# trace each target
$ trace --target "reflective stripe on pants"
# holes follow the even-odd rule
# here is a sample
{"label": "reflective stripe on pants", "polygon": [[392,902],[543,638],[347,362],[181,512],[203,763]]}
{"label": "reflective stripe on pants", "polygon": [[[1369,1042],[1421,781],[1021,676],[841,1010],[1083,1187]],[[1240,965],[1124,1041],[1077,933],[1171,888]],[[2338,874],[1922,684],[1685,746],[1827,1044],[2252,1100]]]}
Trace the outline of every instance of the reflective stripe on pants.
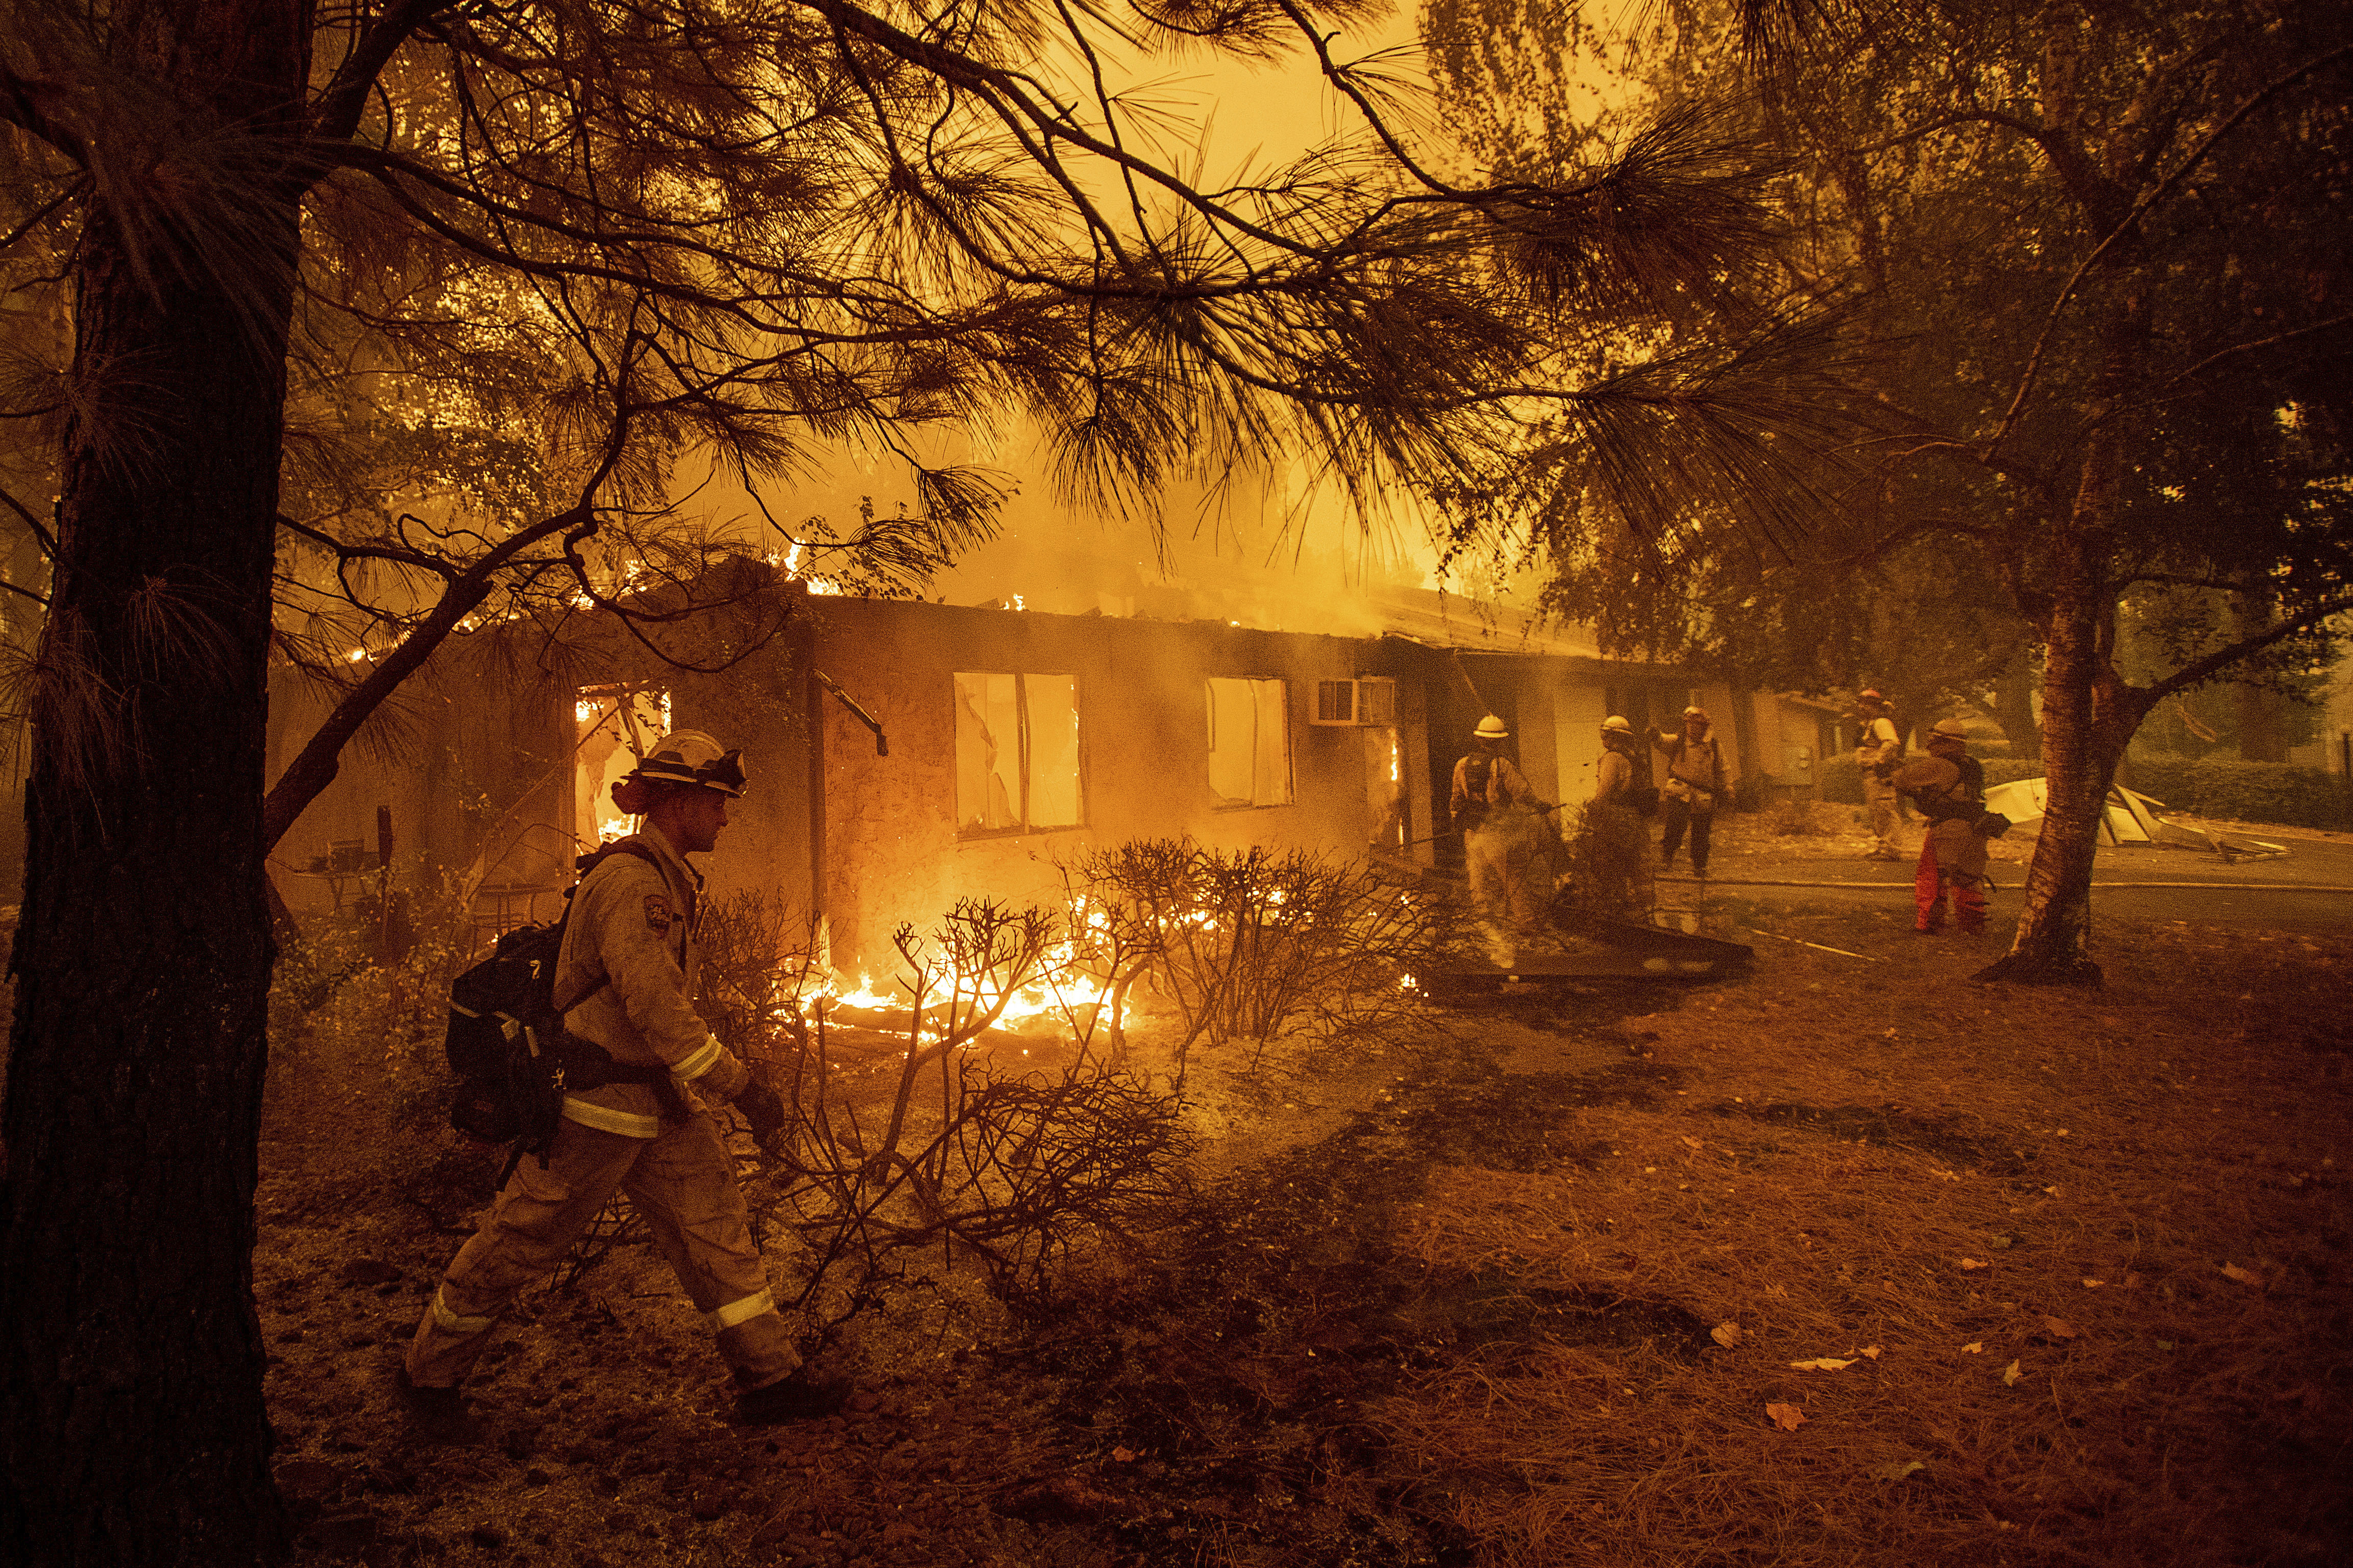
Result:
{"label": "reflective stripe on pants", "polygon": [[697,1309],[712,1317],[721,1353],[745,1384],[770,1383],[798,1364],[789,1332],[771,1304],[764,1260],[754,1247],[733,1162],[709,1116],[698,1114],[647,1141],[602,1131],[569,1120],[560,1122],[545,1170],[528,1156],[516,1168],[482,1227],[459,1251],[425,1312],[406,1354],[409,1377],[418,1386],[452,1386],[461,1382],[491,1342],[489,1331],[521,1289],[553,1274],[573,1243],[617,1190],[628,1197]]}

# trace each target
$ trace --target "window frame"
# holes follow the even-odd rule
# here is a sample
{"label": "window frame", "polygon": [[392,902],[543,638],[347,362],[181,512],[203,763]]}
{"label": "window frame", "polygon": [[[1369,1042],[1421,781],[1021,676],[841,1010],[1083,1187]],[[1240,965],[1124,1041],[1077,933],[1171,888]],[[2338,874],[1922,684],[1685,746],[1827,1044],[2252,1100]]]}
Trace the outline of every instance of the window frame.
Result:
{"label": "window frame", "polygon": [[[1203,691],[1208,738],[1204,755],[1204,780],[1211,795],[1211,810],[1219,812],[1237,812],[1286,808],[1298,805],[1295,748],[1293,739],[1293,718],[1291,688],[1293,682],[1288,676],[1266,675],[1218,674],[1203,676]],[[1282,711],[1280,731],[1283,798],[1278,801],[1238,801],[1220,798],[1208,778],[1208,758],[1216,752],[1217,702],[1212,683],[1221,680],[1244,684],[1254,689],[1251,707],[1254,744],[1259,710],[1255,688],[1270,683],[1281,689]],[[1257,769],[1252,764],[1253,793],[1255,796]]]}
{"label": "window frame", "polygon": [[[955,796],[961,784],[960,761],[952,768],[951,811],[957,840],[1002,839],[1029,835],[1085,830],[1089,824],[1085,679],[1079,671],[1049,669],[957,668],[949,672],[954,748],[961,748],[963,703],[957,688],[958,678],[1008,676],[1015,681],[1014,705],[1018,727],[1018,769],[1020,795],[1017,808],[1019,823],[1002,827],[969,826],[962,816],[962,801]],[[1076,727],[1072,761],[1077,799],[1076,821],[1049,826],[1034,826],[1029,820],[1033,790],[1030,710],[1028,683],[1032,678],[1069,679]]]}

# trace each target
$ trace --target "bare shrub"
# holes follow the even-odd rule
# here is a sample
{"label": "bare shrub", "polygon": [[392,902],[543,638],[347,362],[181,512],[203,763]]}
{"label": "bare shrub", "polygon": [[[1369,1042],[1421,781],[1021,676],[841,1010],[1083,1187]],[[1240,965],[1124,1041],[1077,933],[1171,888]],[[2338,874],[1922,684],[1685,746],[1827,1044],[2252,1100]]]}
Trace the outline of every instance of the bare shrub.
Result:
{"label": "bare shrub", "polygon": [[[1102,1015],[1071,963],[1076,948],[1051,912],[967,899],[926,934],[902,925],[893,935],[909,1004],[886,1094],[834,1058],[832,997],[815,983],[805,947],[776,936],[791,928],[781,904],[747,900],[732,906],[730,947],[707,982],[765,1003],[742,1030],[789,1109],[787,1125],[766,1144],[767,1179],[754,1210],[762,1232],[789,1231],[807,1247],[807,1273],[793,1305],[817,1317],[830,1311],[820,1336],[870,1302],[909,1257],[935,1247],[946,1263],[976,1262],[998,1298],[1018,1305],[1047,1299],[1056,1265],[1078,1246],[1133,1237],[1184,1196],[1191,1142],[1176,1119],[1177,1102],[1084,1047]],[[977,1053],[1014,998],[1023,993],[1054,995],[1082,1047],[1077,1060],[1056,1075],[1001,1073]]]}
{"label": "bare shrub", "polygon": [[1649,833],[1643,818],[1630,809],[1600,802],[1589,802],[1578,807],[1562,853],[1562,870],[1555,898],[1556,905],[1578,913],[1641,918],[1646,914],[1646,882],[1641,873]]}
{"label": "bare shrub", "polygon": [[1388,883],[1368,866],[1308,851],[1216,850],[1185,838],[1133,841],[1082,855],[1063,868],[1073,927],[1081,934],[1071,963],[1093,965],[1092,973],[1120,997],[1137,976],[1148,972],[1159,978],[1179,1015],[1178,1085],[1196,1041],[1219,1047],[1236,1039],[1255,1040],[1254,1070],[1268,1039],[1294,1026],[1305,1026],[1328,1045],[1361,1041],[1409,1026],[1421,1016],[1412,977],[1444,961],[1453,949],[1452,924],[1433,899]]}
{"label": "bare shrub", "polygon": [[751,889],[712,900],[702,910],[696,930],[699,961],[698,1012],[721,1044],[744,1061],[765,1058],[777,1037],[777,1018],[821,988],[821,977],[816,974],[806,914],[783,895],[768,889]]}

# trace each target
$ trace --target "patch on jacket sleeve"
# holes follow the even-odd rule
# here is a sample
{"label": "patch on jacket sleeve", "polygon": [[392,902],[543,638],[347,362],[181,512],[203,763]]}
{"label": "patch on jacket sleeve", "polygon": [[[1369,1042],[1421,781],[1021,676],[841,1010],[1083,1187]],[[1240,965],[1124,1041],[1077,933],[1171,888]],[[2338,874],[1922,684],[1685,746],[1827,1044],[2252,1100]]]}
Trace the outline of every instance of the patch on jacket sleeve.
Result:
{"label": "patch on jacket sleeve", "polygon": [[644,900],[646,923],[650,931],[659,935],[667,935],[673,919],[669,899],[664,895],[646,895]]}

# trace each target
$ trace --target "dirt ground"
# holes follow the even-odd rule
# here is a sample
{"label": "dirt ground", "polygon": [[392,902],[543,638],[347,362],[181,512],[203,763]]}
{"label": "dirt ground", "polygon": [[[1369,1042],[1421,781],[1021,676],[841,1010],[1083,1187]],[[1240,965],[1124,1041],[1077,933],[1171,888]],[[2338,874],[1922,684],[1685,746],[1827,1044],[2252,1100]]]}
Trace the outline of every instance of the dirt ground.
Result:
{"label": "dirt ground", "polygon": [[1990,952],[1957,937],[1912,938],[1905,910],[1769,909],[1725,896],[1705,910],[1711,930],[1756,927],[1862,957],[1757,937],[1754,970],[1727,983],[1525,990],[1448,1014],[1433,1037],[1330,1060],[1286,1051],[1255,1077],[1215,1058],[1195,1072],[1203,1200],[1164,1233],[1072,1267],[1052,1308],[1017,1321],[961,1272],[928,1268],[830,1355],[859,1392],[840,1415],[760,1431],[724,1425],[730,1393],[700,1323],[650,1249],[634,1246],[526,1299],[470,1389],[480,1430],[457,1444],[424,1443],[393,1403],[390,1368],[490,1170],[351,1069],[290,1052],[272,1091],[257,1273],[281,1483],[300,1521],[302,1563],[1083,1564],[2335,1564],[2353,1560],[2353,1218],[2346,1186],[2353,1051],[2344,944],[2180,922],[2100,929],[2101,992],[1973,985]]}

